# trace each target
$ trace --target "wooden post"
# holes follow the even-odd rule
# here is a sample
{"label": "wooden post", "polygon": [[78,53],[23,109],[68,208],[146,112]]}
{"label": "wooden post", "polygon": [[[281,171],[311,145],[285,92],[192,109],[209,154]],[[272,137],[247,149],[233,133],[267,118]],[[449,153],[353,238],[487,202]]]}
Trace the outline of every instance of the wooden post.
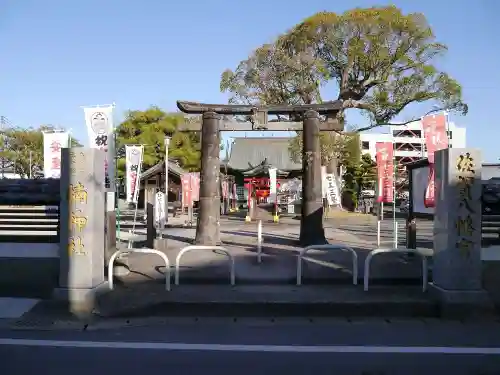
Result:
{"label": "wooden post", "polygon": [[320,121],[318,112],[310,110],[305,112],[304,116],[303,135],[303,167],[304,173],[302,187],[302,210],[300,230],[300,242],[302,246],[306,246],[316,244],[326,244],[326,240],[323,225],[323,213],[321,175],[321,162],[319,130]]}
{"label": "wooden post", "polygon": [[204,112],[203,117],[201,155],[199,210],[197,223],[195,243],[202,245],[220,245],[220,196],[219,192],[220,174],[220,143],[219,122],[222,117],[214,112]]}

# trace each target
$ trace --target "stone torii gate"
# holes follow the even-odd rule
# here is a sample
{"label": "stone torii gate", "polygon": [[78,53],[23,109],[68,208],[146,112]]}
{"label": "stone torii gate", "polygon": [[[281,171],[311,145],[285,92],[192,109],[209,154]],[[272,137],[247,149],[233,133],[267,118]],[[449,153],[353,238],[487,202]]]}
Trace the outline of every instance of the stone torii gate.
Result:
{"label": "stone torii gate", "polygon": [[[327,102],[322,104],[302,105],[271,105],[267,106],[206,104],[184,101],[177,101],[177,106],[182,113],[202,115],[202,123],[187,123],[178,128],[182,131],[201,131],[201,160],[199,210],[195,240],[195,244],[212,245],[220,244],[220,206],[219,185],[220,163],[220,131],[302,131],[303,137],[303,161],[302,208],[300,230],[300,242],[303,246],[326,243],[323,225],[323,209],[321,179],[321,161],[319,131],[339,131],[343,130],[342,124],[334,120],[320,121],[320,115],[325,115],[332,120],[342,107],[342,101]],[[302,122],[268,122],[268,115],[279,115],[302,119]],[[228,120],[224,117],[238,115],[250,116],[250,121],[246,122]]]}

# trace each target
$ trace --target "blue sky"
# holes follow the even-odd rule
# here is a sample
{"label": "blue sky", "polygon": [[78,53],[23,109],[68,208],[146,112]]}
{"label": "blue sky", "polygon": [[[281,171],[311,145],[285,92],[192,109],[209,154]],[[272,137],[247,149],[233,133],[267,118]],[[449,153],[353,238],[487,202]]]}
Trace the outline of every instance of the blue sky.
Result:
{"label": "blue sky", "polygon": [[[144,109],[151,105],[158,105],[167,110],[175,110],[175,100],[181,99],[208,102],[227,102],[227,96],[219,92],[220,75],[225,68],[233,68],[253,50],[308,16],[322,10],[341,12],[353,7],[388,4],[384,1],[282,0],[262,1],[199,0],[190,1],[144,0],[0,0],[1,9],[0,20],[0,113],[18,126],[35,126],[49,124],[70,128],[76,137],[87,144],[82,106],[116,102],[118,120],[127,109]],[[392,1],[406,12],[420,11],[425,14],[440,41],[448,45],[449,53],[438,65],[462,83],[470,112],[467,117],[451,117],[458,125],[467,127],[467,146],[483,149],[484,161],[495,162],[500,158],[498,130],[496,89],[500,86],[500,43],[497,39],[498,28],[494,28],[494,21],[500,12],[500,2],[493,0],[433,0]],[[399,119],[408,119],[422,109],[411,108]],[[354,121],[363,124],[363,118],[354,117]],[[329,100],[327,88],[325,98]]]}

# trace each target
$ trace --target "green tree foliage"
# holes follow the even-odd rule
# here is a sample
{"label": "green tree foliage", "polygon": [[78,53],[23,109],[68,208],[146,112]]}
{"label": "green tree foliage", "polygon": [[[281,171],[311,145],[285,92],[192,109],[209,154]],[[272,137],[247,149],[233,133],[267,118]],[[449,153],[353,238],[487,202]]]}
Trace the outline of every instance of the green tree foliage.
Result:
{"label": "green tree foliage", "polygon": [[369,154],[364,154],[358,162],[350,161],[345,165],[344,180],[344,193],[350,194],[356,204],[359,200],[363,190],[371,190],[375,188],[376,178],[377,174],[376,169],[376,163]]}
{"label": "green tree foliage", "polygon": [[[340,164],[345,165],[349,163],[356,163],[361,159],[360,144],[360,138],[358,133],[346,133],[340,134],[333,132],[322,132],[320,135],[320,145],[321,149],[322,165],[328,165],[328,164],[332,158],[340,161]],[[289,152],[292,160],[298,164],[302,158],[302,137],[299,133],[296,137],[292,138],[289,144]]]}
{"label": "green tree foliage", "polygon": [[362,110],[371,120],[370,127],[387,124],[410,104],[430,101],[440,103],[440,109],[457,110],[466,113],[467,107],[462,100],[462,90],[460,84],[434,65],[438,57],[446,53],[447,47],[438,42],[424,15],[417,13],[405,14],[395,6],[352,9],[342,14],[330,12],[321,12],[309,17],[278,38],[274,43],[264,45],[252,53],[250,57],[239,64],[235,71],[226,70],[222,75],[221,90],[232,93],[231,101],[240,102],[274,104],[278,103],[305,104],[321,101],[320,86],[332,82],[337,84],[337,97],[328,99],[342,100],[343,108],[338,118],[343,121],[346,109]]}
{"label": "green tree foliage", "polygon": [[116,128],[117,148],[116,146],[118,159],[117,163],[118,177],[121,178],[125,175],[125,145],[129,144],[144,145],[143,171],[164,160],[165,152],[164,140],[166,135],[171,138],[169,149],[169,157],[178,161],[180,166],[187,170],[194,171],[199,170],[200,164],[200,137],[199,133],[187,132],[181,132],[177,130],[179,125],[187,121],[198,121],[198,118],[185,118],[182,114],[176,113],[167,113],[157,107],[151,107],[144,111],[128,111],[125,120]]}
{"label": "green tree foliage", "polygon": [[[256,50],[245,60],[241,61],[234,71],[226,70],[222,75],[220,87],[221,91],[231,93],[230,102],[260,104],[306,104],[322,102],[321,87],[327,84],[337,84],[336,96],[325,100],[341,100],[342,108],[336,117],[344,125],[347,110],[361,111],[368,118],[369,124],[356,130],[360,131],[382,125],[387,125],[408,106],[415,103],[427,103],[434,106],[428,113],[444,109],[467,114],[467,106],[462,100],[462,89],[459,83],[447,74],[436,67],[435,63],[447,50],[446,46],[438,42],[424,15],[417,13],[405,14],[395,6],[383,7],[358,8],[339,14],[331,12],[321,12],[307,18],[276,39],[273,43],[264,45]],[[323,139],[323,145],[328,146],[332,154],[336,152],[337,140],[333,137]]]}
{"label": "green tree foliage", "polygon": [[[13,168],[14,172],[22,178],[29,178],[31,165],[31,176],[41,176],[43,172],[43,132],[48,131],[52,131],[56,128],[50,125],[43,125],[37,128],[30,128],[10,127],[5,129],[0,132],[2,147],[0,153],[0,157],[4,159],[4,168]],[[76,139],[71,138],[72,147],[82,146]]]}

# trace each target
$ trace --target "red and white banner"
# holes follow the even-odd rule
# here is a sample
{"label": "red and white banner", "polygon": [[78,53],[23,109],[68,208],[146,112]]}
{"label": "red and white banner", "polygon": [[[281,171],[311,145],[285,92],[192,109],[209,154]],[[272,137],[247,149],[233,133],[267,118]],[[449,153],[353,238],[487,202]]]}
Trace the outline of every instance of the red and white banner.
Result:
{"label": "red and white banner", "polygon": [[114,179],[115,169],[115,149],[113,133],[114,129],[113,114],[114,108],[113,104],[108,106],[99,107],[85,107],[84,109],[85,119],[89,140],[90,147],[106,151],[105,168],[105,185],[106,191],[115,192],[115,183]]}
{"label": "red and white banner", "polygon": [[192,172],[191,174],[190,172],[191,178],[191,182],[192,198],[193,202],[195,201],[199,201],[200,185],[200,173],[198,172]]}
{"label": "red and white banner", "polygon": [[189,207],[193,205],[194,201],[198,201],[199,199],[200,176],[199,172],[194,172],[190,173],[186,173],[181,176],[182,192],[182,207]]}
{"label": "red and white banner", "polygon": [[43,132],[44,164],[44,178],[60,178],[61,172],[61,149],[69,147],[69,133],[65,131],[59,132]]}
{"label": "red and white banner", "polygon": [[438,115],[430,115],[422,118],[422,126],[423,128],[429,164],[429,174],[428,185],[425,192],[424,201],[424,205],[426,208],[435,207],[435,185],[434,178],[435,180],[434,155],[436,151],[448,148],[447,121],[447,116],[443,113]]}
{"label": "red and white banner", "polygon": [[130,203],[138,203],[138,196],[140,180],[140,176],[142,168],[143,155],[144,147],[141,145],[125,145],[126,155],[126,201]]}
{"label": "red and white banner", "polygon": [[382,202],[386,203],[393,202],[394,196],[394,162],[393,142],[376,142],[376,149],[377,172],[378,178],[378,193],[377,202]]}
{"label": "red and white banner", "polygon": [[193,202],[192,203],[191,196],[192,198],[191,189],[191,175],[188,173],[186,173],[181,176],[182,192],[182,205],[183,207],[187,207],[191,206]]}
{"label": "red and white banner", "polygon": [[222,189],[222,197],[225,199],[227,199],[229,194],[229,182],[227,181],[222,181],[221,185]]}

